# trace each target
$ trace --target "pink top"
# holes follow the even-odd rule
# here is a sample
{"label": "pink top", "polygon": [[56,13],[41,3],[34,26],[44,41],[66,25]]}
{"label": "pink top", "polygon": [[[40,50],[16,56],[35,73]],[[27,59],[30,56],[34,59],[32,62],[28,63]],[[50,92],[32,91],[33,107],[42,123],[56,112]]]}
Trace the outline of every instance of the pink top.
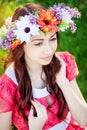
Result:
{"label": "pink top", "polygon": [[[13,123],[18,129],[19,130],[29,130],[28,125],[24,120],[22,116],[19,115],[16,107],[14,103],[14,97],[15,91],[17,87],[17,82],[13,68],[10,66],[2,76],[0,79],[0,111],[1,113],[4,112],[12,111],[12,119]],[[46,107],[48,116],[48,119],[45,125],[44,126],[43,130],[84,130],[84,128],[79,128],[81,127],[75,124],[72,120],[70,112],[67,115],[65,120],[63,121],[62,121],[56,117],[57,113],[59,110],[59,104],[57,100],[53,106],[49,109],[52,111],[50,111],[47,109],[48,105],[46,101],[46,96],[48,96],[49,95],[54,102],[54,96],[47,91],[45,86],[45,88],[41,89],[37,89],[33,88],[33,97],[42,104]],[[74,79],[78,74],[78,70],[75,62],[75,58],[70,54],[67,52],[58,52],[58,55],[60,55],[66,63],[66,76],[70,81]],[[27,116],[29,115],[29,111],[26,111]]]}

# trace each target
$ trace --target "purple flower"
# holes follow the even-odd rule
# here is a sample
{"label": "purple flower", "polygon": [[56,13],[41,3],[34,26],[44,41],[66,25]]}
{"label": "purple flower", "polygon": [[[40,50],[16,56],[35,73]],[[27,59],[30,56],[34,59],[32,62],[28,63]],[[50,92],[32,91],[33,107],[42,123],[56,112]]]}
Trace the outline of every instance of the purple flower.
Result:
{"label": "purple flower", "polygon": [[82,17],[81,16],[81,13],[79,12],[77,8],[71,8],[67,6],[64,8],[70,13],[71,17],[78,18]]}
{"label": "purple flower", "polygon": [[66,7],[64,3],[60,3],[62,4],[57,4],[56,6],[56,4],[52,7],[55,8],[60,8],[61,9]]}
{"label": "purple flower", "polygon": [[6,37],[8,40],[9,41],[11,41],[17,38],[16,37],[14,34],[12,29],[11,29],[7,32]]}
{"label": "purple flower", "polygon": [[70,8],[69,6],[65,6],[62,2],[62,4],[58,4],[58,5],[55,4],[52,8],[52,10],[57,14],[55,15],[57,19],[58,17],[60,20],[62,16],[61,15],[62,8],[63,9],[64,9],[70,13],[71,17],[78,18],[82,17],[81,16],[81,13],[79,12],[77,8]]}
{"label": "purple flower", "polygon": [[[1,35],[0,40],[0,45],[2,48],[6,50],[7,49],[10,47],[12,40],[14,40],[16,37],[13,32],[13,29],[11,29],[7,31],[3,36],[3,38]],[[4,30],[1,30],[1,34],[3,31]]]}
{"label": "purple flower", "polygon": [[55,16],[58,20],[62,20],[61,11],[57,11],[59,12],[55,12]]}
{"label": "purple flower", "polygon": [[79,12],[77,8],[71,8],[71,16],[76,18],[80,18],[81,17],[81,13]]}
{"label": "purple flower", "polygon": [[1,47],[5,50],[9,48],[11,44],[12,43],[6,40],[2,43]]}
{"label": "purple flower", "polygon": [[30,23],[35,24],[36,24],[37,19],[34,15],[30,13],[29,15],[29,19]]}
{"label": "purple flower", "polygon": [[65,9],[66,10],[70,13],[71,13],[71,8],[68,6],[66,6]]}
{"label": "purple flower", "polygon": [[70,24],[70,29],[72,33],[76,33],[75,32],[77,28],[74,22],[72,21]]}
{"label": "purple flower", "polygon": [[58,20],[62,20],[61,11],[61,6],[59,5],[54,5],[51,9],[55,12],[55,16]]}

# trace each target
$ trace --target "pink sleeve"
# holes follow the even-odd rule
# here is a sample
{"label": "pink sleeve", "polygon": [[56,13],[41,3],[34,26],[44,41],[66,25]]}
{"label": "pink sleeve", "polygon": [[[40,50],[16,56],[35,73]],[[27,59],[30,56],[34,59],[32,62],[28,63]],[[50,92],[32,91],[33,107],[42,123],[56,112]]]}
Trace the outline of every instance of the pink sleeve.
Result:
{"label": "pink sleeve", "polygon": [[11,80],[4,75],[1,77],[0,78],[0,113],[5,112],[12,111],[14,106],[14,90],[15,90],[12,84]]}
{"label": "pink sleeve", "polygon": [[70,81],[77,77],[78,73],[78,69],[75,61],[75,57],[71,54],[67,52],[58,52],[58,53],[63,60],[65,61],[66,65],[66,76],[69,80]]}

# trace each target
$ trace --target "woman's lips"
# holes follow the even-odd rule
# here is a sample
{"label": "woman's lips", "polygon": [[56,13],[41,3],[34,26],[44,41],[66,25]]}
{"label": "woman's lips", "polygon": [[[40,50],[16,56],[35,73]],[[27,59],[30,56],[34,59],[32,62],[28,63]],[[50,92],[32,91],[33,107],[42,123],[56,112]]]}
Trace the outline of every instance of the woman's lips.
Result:
{"label": "woman's lips", "polygon": [[47,56],[40,59],[47,60],[47,61],[50,60],[52,58],[52,54],[51,56]]}

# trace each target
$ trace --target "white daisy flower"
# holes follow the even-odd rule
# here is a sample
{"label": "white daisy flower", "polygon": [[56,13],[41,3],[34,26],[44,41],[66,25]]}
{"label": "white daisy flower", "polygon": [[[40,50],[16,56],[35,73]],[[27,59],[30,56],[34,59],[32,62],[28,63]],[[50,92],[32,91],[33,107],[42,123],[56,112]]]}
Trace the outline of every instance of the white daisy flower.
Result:
{"label": "white daisy flower", "polygon": [[27,44],[30,43],[30,39],[31,35],[38,35],[39,33],[39,25],[34,24],[30,23],[29,18],[30,17],[26,15],[26,16],[20,18],[20,20],[17,20],[15,23],[16,29],[14,30],[13,31],[16,36],[16,38],[21,40],[21,43],[25,41]]}

